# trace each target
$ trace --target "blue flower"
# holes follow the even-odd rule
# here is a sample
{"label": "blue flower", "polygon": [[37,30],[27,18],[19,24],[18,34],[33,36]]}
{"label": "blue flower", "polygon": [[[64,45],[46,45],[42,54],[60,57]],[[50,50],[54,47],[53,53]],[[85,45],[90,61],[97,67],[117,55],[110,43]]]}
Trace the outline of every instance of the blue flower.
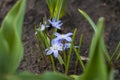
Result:
{"label": "blue flower", "polygon": [[52,42],[52,47],[51,45],[50,49],[46,49],[45,51],[47,51],[47,55],[49,55],[53,53],[53,54],[56,59],[58,56],[58,51],[62,51],[62,45],[57,42],[53,41]]}
{"label": "blue flower", "polygon": [[60,34],[56,32],[54,33],[56,37],[56,38],[53,39],[56,41],[58,41],[65,40],[69,42],[73,41],[71,40],[73,39],[69,36],[73,35],[73,33],[61,34]]}
{"label": "blue flower", "polygon": [[39,33],[36,31],[35,34],[36,35]]}
{"label": "blue flower", "polygon": [[46,27],[47,28],[51,26],[47,25],[46,20],[42,25],[41,23],[41,27],[36,30],[39,30],[44,31]]}
{"label": "blue flower", "polygon": [[54,17],[52,20],[48,20],[50,24],[54,27],[58,29],[61,29],[61,27],[63,23],[61,23],[61,20],[59,20],[57,21]]}
{"label": "blue flower", "polygon": [[[63,49],[67,49],[70,48],[71,44],[72,43],[65,43],[63,47],[65,48]],[[73,46],[76,48],[78,48],[78,46]]]}
{"label": "blue flower", "polygon": [[65,43],[64,45],[64,49],[70,48],[71,44],[72,43]]}

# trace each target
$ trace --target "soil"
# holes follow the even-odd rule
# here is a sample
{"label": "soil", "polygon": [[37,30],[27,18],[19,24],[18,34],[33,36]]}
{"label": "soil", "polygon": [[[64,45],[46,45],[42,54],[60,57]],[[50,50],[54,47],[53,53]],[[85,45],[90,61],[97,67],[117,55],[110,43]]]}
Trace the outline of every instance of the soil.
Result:
{"label": "soil", "polygon": [[[105,18],[105,28],[104,33],[106,45],[111,56],[114,51],[116,47],[120,40],[120,1],[118,0],[69,0],[67,7],[65,16],[62,19],[63,23],[62,31],[65,33],[69,32],[73,32],[76,27],[77,29],[77,36],[75,41],[76,45],[79,43],[79,38],[78,38],[82,33],[83,37],[83,43],[81,49],[81,55],[87,57],[89,52],[89,46],[92,38],[93,32],[93,30],[89,23],[88,23],[78,11],[78,8],[83,10],[88,13],[95,22],[97,22],[97,21],[101,16]],[[46,59],[40,58],[41,54],[39,53],[41,53],[37,44],[37,41],[35,37],[35,25],[38,25],[44,16],[47,16],[49,19],[49,13],[45,0],[29,0],[27,3],[27,8],[26,10],[24,23],[23,30],[23,39],[22,39],[24,47],[24,54],[25,52],[23,59],[19,68],[19,70],[25,70],[38,74],[38,73],[42,73],[47,70],[51,71],[52,70],[50,60],[49,62],[49,58],[44,58]],[[18,0],[0,0],[0,25],[2,21],[7,13],[15,3]],[[72,61],[70,64],[71,64],[69,74],[77,73],[75,74],[77,74],[82,72],[81,68],[78,68],[76,73],[74,71],[73,65],[76,58],[74,54],[73,55],[71,62]],[[115,80],[119,80],[120,78],[120,68],[115,68]],[[63,70],[59,63],[55,65],[59,67],[57,69],[61,72],[63,72]],[[120,60],[118,60],[118,62],[114,65],[119,65]]]}

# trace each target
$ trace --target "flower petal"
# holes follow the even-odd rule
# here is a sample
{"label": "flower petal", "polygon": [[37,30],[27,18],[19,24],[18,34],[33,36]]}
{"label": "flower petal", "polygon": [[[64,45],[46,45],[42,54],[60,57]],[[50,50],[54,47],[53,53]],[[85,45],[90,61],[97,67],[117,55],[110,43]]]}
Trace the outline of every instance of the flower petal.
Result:
{"label": "flower petal", "polygon": [[57,50],[62,51],[63,51],[63,50],[62,46],[64,45],[60,45],[59,49]]}
{"label": "flower petal", "polygon": [[60,41],[56,38],[52,40],[52,45],[54,45],[60,43]]}
{"label": "flower petal", "polygon": [[48,49],[45,49],[45,51],[48,51]]}
{"label": "flower petal", "polygon": [[75,46],[75,48],[79,48],[79,46]]}
{"label": "flower petal", "polygon": [[59,20],[55,23],[58,24],[62,23],[61,22],[61,20]]}
{"label": "flower petal", "polygon": [[57,58],[58,56],[58,50],[55,50],[54,53],[54,57]]}
{"label": "flower petal", "polygon": [[51,24],[52,24],[52,21],[50,20],[47,21]]}
{"label": "flower petal", "polygon": [[41,29],[41,31],[45,30],[45,25],[42,24],[41,27],[40,31]]}
{"label": "flower petal", "polygon": [[57,27],[61,28],[61,27],[63,23],[60,23],[56,25]]}
{"label": "flower petal", "polygon": [[48,55],[52,54],[52,50],[49,50],[46,55]]}
{"label": "flower petal", "polygon": [[46,28],[51,27],[48,25],[46,25]]}
{"label": "flower petal", "polygon": [[53,34],[58,37],[59,36],[60,36],[62,35],[56,32]]}
{"label": "flower petal", "polygon": [[69,42],[73,41],[72,40],[72,39],[73,38],[69,37],[64,38]]}
{"label": "flower petal", "polygon": [[61,26],[57,25],[56,26],[52,26],[58,29],[61,29]]}
{"label": "flower petal", "polygon": [[39,34],[37,33],[39,32],[35,32],[35,35]]}
{"label": "flower petal", "polygon": [[53,17],[52,22],[56,22],[56,19],[54,18]]}
{"label": "flower petal", "polygon": [[70,33],[65,34],[66,37],[67,35],[67,37],[72,35],[74,34],[70,32]]}
{"label": "flower petal", "polygon": [[49,23],[54,27],[58,29],[61,29],[61,24],[62,26],[61,20],[59,20],[57,21],[54,17],[52,20],[48,20]]}

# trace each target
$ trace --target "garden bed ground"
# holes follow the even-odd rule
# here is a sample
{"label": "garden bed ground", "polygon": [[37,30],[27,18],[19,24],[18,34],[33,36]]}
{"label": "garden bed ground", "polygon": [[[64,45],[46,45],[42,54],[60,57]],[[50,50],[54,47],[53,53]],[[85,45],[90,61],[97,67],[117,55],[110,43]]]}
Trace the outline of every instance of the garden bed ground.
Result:
{"label": "garden bed ground", "polygon": [[[101,16],[105,18],[105,30],[104,32],[106,44],[110,54],[112,54],[114,51],[117,45],[120,40],[120,1],[118,0],[69,0],[65,16],[62,19],[63,23],[64,23],[62,27],[62,31],[65,33],[69,32],[73,32],[76,27],[78,29],[76,37],[75,44],[77,45],[79,41],[79,38],[78,38],[82,33],[83,35],[83,43],[81,49],[81,55],[87,57],[89,52],[89,47],[93,33],[93,30],[87,21],[79,14],[78,9],[79,8],[87,12],[96,23],[98,19]],[[49,17],[49,13],[45,0],[29,0],[27,3],[27,8],[25,16],[24,24],[23,29],[23,38],[24,52],[25,52],[23,60],[19,68],[21,70],[27,70],[34,73],[41,73],[47,70],[52,70],[49,59],[45,58],[45,60],[42,58],[40,58],[40,52],[38,47],[37,42],[35,38],[35,30],[34,32],[35,25],[38,25],[41,19],[45,16]],[[0,24],[8,11],[10,10],[13,5],[18,0],[0,0]],[[73,55],[69,73],[75,73],[73,65],[75,60],[74,53]],[[116,68],[116,72],[118,72],[116,75],[116,79],[114,80],[119,80],[120,78],[120,68]],[[62,67],[58,67],[57,69],[62,72],[63,71]],[[81,68],[78,68],[77,73],[82,72]],[[120,65],[120,60],[114,65]],[[58,66],[59,66],[59,64],[55,64]]]}

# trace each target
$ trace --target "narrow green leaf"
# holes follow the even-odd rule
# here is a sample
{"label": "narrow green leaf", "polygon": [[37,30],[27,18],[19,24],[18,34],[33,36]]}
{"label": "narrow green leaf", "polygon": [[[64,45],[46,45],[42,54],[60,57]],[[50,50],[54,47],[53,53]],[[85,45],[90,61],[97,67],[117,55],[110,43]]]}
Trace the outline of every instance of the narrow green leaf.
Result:
{"label": "narrow green leaf", "polygon": [[67,0],[46,0],[46,2],[48,6],[50,12],[51,18],[56,18],[58,21],[59,19],[60,18],[64,15],[66,6],[67,4]]}
{"label": "narrow green leaf", "polygon": [[57,1],[54,13],[54,18],[55,16],[58,21],[59,19],[60,18],[64,15],[65,11],[65,7],[66,7],[67,0],[55,0]]}
{"label": "narrow green leaf", "polygon": [[[90,24],[94,30],[95,33],[96,31],[96,25],[92,19],[91,19],[87,13],[80,9],[77,10],[85,17],[85,18]],[[104,40],[102,40],[102,46],[104,47],[102,47],[104,51],[104,53],[106,57],[108,62],[110,62],[110,57],[108,53],[107,48],[106,48]]]}
{"label": "narrow green leaf", "polygon": [[61,55],[58,54],[58,60],[62,66],[63,63],[65,66],[65,64],[61,56]]}
{"label": "narrow green leaf", "polygon": [[75,37],[77,30],[78,29],[75,29],[73,34],[72,41],[70,47],[69,54],[68,52],[68,57],[65,68],[65,74],[68,74],[69,66],[70,61],[72,53],[72,51],[74,44]]}
{"label": "narrow green leaf", "polygon": [[54,72],[56,71],[56,68],[54,60],[53,55],[50,55],[50,58],[52,63],[52,67]]}
{"label": "narrow green leaf", "polygon": [[96,33],[96,26],[94,22],[89,16],[87,13],[80,9],[77,10],[85,17],[85,18],[90,24]]}
{"label": "narrow green leaf", "polygon": [[63,1],[64,0],[57,0],[56,6],[54,12],[54,16],[58,21],[60,16],[60,15],[63,4],[62,5]]}
{"label": "narrow green leaf", "polygon": [[[4,59],[1,60],[5,61],[3,60],[8,60],[8,62],[4,64],[7,64],[7,68],[8,69],[2,71],[6,71],[7,70],[7,73],[11,73],[15,72],[15,71],[19,65],[21,60],[23,56],[23,48],[21,40],[22,28],[22,27],[24,16],[26,4],[26,0],[19,0],[9,12],[5,18],[3,22],[1,27],[0,32],[3,36],[4,37],[4,41],[3,46],[5,42],[7,46],[7,48],[3,47],[1,48],[4,49],[4,52],[0,53],[3,56],[7,56],[5,55],[3,54],[8,54],[6,55],[9,57],[5,57]],[[6,65],[1,65],[5,67],[6,67]],[[7,53],[6,52],[7,49]],[[2,69],[1,67],[0,69]]]}
{"label": "narrow green leaf", "polygon": [[77,50],[73,45],[73,48],[78,59],[83,69],[84,72],[85,70],[85,66]]}
{"label": "narrow green leaf", "polygon": [[[79,57],[80,55],[82,42],[83,40],[83,35],[80,35],[79,41],[79,45],[77,51],[77,53],[79,56],[77,56],[77,58],[75,62],[75,72],[77,69],[78,63],[79,61],[82,66],[84,72],[85,68],[84,69],[85,66],[82,61],[80,56],[80,59]],[[76,52],[75,51],[75,53],[76,53]]]}
{"label": "narrow green leaf", "polygon": [[40,30],[38,31],[36,32],[38,32],[37,37],[42,43],[40,44],[43,44],[45,49],[49,47],[50,45],[50,41],[46,34],[45,34]]}
{"label": "narrow green leaf", "polygon": [[50,13],[51,17],[54,17],[54,11],[55,5],[57,0],[46,0],[46,2],[48,6]]}
{"label": "narrow green leaf", "polygon": [[[82,80],[107,80],[107,76],[108,78],[107,74],[107,70],[104,59],[103,55],[103,51],[102,46],[103,48],[102,43],[102,41],[101,41],[103,37],[103,26],[104,18],[100,18],[96,29],[96,34],[95,32],[94,36],[92,40],[92,43],[90,49],[89,61],[85,72],[82,77]],[[92,75],[91,73],[92,71]]]}
{"label": "narrow green leaf", "polygon": [[119,42],[114,52],[111,57],[111,62],[113,58],[117,53],[118,50],[119,52],[120,47],[120,42]]}
{"label": "narrow green leaf", "polygon": [[120,52],[119,52],[116,58],[116,62],[120,57]]}

